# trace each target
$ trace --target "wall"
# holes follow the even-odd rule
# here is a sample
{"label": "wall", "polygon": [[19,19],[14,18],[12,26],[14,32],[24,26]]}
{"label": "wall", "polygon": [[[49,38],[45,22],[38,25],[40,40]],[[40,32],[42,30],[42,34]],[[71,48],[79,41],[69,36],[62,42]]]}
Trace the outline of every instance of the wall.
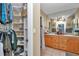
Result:
{"label": "wall", "polygon": [[44,18],[44,24],[45,32],[49,31],[49,25],[50,19],[41,9],[40,11],[40,16],[43,16]]}
{"label": "wall", "polygon": [[75,16],[79,18],[79,8],[77,8],[75,15]]}
{"label": "wall", "polygon": [[45,31],[48,31],[50,19],[48,17],[41,9],[40,11],[40,4],[38,3],[34,3],[33,6],[33,32],[34,30],[33,37],[33,55],[36,56],[40,56],[40,16],[44,17],[44,23]]}
{"label": "wall", "polygon": [[78,19],[79,17],[79,8],[78,8],[75,13],[67,18],[67,26],[66,24],[67,28],[72,28],[73,26],[72,22],[73,24],[73,19],[77,17]]}
{"label": "wall", "polygon": [[33,55],[36,56],[40,56],[40,4],[38,3],[34,3],[33,6],[33,32],[34,30],[33,37]]}
{"label": "wall", "polygon": [[72,17],[74,16],[69,16],[67,19],[66,24],[67,28],[72,28],[72,22],[73,18]]}
{"label": "wall", "polygon": [[33,56],[33,4],[32,3],[28,3],[27,7],[27,11],[28,17],[27,16],[28,21],[27,22],[28,30],[27,34],[28,32],[28,56]]}

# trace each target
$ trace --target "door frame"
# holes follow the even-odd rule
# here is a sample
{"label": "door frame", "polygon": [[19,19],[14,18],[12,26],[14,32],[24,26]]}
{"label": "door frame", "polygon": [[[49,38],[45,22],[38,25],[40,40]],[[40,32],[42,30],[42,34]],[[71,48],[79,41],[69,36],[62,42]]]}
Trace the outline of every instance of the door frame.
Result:
{"label": "door frame", "polygon": [[[44,35],[44,17],[43,16],[39,16],[43,18],[42,19],[40,18],[40,26],[41,24],[41,20],[42,20],[42,41],[41,39],[41,35],[40,38],[40,49],[43,48],[44,50],[45,46]],[[41,27],[40,29],[40,36],[41,34]],[[41,45],[42,43],[42,47]]]}

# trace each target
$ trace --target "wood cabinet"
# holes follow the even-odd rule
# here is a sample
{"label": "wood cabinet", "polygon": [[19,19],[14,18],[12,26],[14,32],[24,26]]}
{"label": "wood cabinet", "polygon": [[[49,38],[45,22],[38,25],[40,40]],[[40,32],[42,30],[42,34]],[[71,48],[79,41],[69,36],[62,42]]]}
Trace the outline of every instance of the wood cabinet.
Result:
{"label": "wood cabinet", "polygon": [[46,45],[45,43],[46,46],[50,46],[51,44],[50,38],[51,39],[47,34],[45,37],[45,41]]}
{"label": "wood cabinet", "polygon": [[58,37],[54,36],[55,37],[51,36],[51,40],[53,43],[52,42],[52,47],[57,48],[59,47],[59,44]]}
{"label": "wood cabinet", "polygon": [[[66,45],[67,45],[67,40],[66,37],[58,36],[58,40],[59,40],[59,49],[63,49],[63,50],[66,50],[66,48],[67,46]],[[65,38],[65,39],[64,39]],[[66,40],[65,39],[66,39]]]}
{"label": "wood cabinet", "polygon": [[63,50],[70,52],[76,53],[79,54],[79,37],[72,37],[59,35],[45,35],[45,45],[49,47]]}
{"label": "wood cabinet", "polygon": [[67,41],[67,51],[72,51],[70,52],[78,53],[79,55],[79,38],[74,37],[76,38],[70,37],[71,39]]}
{"label": "wood cabinet", "polygon": [[46,46],[47,46],[60,49],[66,50],[66,48],[67,40],[64,40],[64,38],[60,36],[54,36],[56,35],[53,36],[47,35],[45,36],[45,40]]}

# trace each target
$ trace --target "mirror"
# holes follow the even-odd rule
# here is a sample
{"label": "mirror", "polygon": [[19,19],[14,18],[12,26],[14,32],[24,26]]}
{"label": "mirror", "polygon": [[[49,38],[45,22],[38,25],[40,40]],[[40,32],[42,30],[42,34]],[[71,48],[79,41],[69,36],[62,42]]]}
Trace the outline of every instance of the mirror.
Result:
{"label": "mirror", "polygon": [[51,19],[50,20],[49,27],[49,31],[50,33],[59,34],[68,35],[72,35],[79,36],[79,8],[76,12],[71,15],[68,15],[55,17]]}

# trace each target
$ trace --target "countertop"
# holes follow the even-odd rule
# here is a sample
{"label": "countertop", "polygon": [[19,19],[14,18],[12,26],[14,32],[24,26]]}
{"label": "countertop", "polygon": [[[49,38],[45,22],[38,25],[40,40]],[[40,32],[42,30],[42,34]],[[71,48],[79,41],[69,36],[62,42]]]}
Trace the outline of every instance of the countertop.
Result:
{"label": "countertop", "polygon": [[58,34],[60,35],[53,33],[49,33],[44,35],[52,35],[63,36],[75,37],[79,37],[79,36],[77,36],[70,34]]}

